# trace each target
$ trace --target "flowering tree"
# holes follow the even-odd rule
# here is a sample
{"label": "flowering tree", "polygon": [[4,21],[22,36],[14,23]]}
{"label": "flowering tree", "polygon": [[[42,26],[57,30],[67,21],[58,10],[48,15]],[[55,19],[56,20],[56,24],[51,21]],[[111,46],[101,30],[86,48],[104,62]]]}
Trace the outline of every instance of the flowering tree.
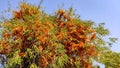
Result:
{"label": "flowering tree", "polygon": [[81,68],[91,68],[95,67],[93,64],[94,61],[105,64],[106,67],[116,67],[120,66],[120,61],[117,60],[118,62],[115,61],[116,59],[113,59],[114,61],[109,61],[107,60],[112,60],[112,59],[112,55],[117,56],[116,58],[119,58],[120,56],[118,53],[112,52],[109,48],[108,43],[110,46],[112,42],[115,42],[116,38],[110,38],[110,42],[106,41],[103,40],[103,37],[109,34],[108,30],[104,28],[104,24],[102,23],[98,25],[95,25],[95,23],[91,21],[84,21],[80,19],[77,15],[73,15],[72,8],[68,9],[70,10],[65,10],[61,9],[57,10],[55,14],[53,15],[49,15],[42,11],[37,6],[24,3],[20,5],[20,9],[17,11],[13,11],[13,18],[4,21],[4,23],[1,23],[3,30],[1,30],[2,32],[0,40],[0,52],[1,64],[7,68]]}

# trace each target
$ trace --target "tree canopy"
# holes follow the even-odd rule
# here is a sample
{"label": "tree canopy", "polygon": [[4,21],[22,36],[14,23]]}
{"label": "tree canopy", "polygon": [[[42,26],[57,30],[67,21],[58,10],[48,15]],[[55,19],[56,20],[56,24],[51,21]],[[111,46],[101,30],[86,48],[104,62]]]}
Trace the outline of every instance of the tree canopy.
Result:
{"label": "tree canopy", "polygon": [[97,67],[93,65],[93,62],[96,61],[105,65],[106,68],[119,68],[120,66],[120,62],[119,57],[120,59],[120,54],[112,51],[111,49],[110,51],[110,47],[116,40],[116,38],[107,38],[106,36],[110,35],[109,34],[109,30],[105,28],[104,27],[104,23],[97,24],[92,21],[82,20],[81,20],[79,16],[74,13],[72,8],[71,8],[67,10],[62,9],[58,9],[53,15],[48,14],[41,10],[39,6],[31,5],[33,4],[22,3],[19,8],[19,10],[17,10],[13,11],[13,17],[9,19],[4,20],[1,24],[1,30],[0,43],[0,51],[1,65],[2,65],[7,68],[93,68]]}

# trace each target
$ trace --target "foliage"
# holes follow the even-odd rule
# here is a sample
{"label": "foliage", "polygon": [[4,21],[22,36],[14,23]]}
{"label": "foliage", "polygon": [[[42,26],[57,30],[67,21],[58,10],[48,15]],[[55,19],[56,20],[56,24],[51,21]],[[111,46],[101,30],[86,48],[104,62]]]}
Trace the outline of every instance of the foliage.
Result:
{"label": "foliage", "polygon": [[[34,5],[24,3],[20,5],[20,7],[19,11],[13,11],[13,18],[7,20],[2,23],[2,28],[3,28],[0,40],[0,50],[1,58],[3,58],[2,63],[7,68],[40,68],[38,67],[45,68],[93,68],[93,61],[95,60],[108,66],[114,67],[115,65],[119,65],[120,61],[116,62],[113,58],[113,61],[107,61],[112,59],[112,55],[115,55],[117,59],[119,55],[118,53],[115,53],[110,50],[107,45],[107,42],[103,40],[103,37],[108,35],[109,33],[108,29],[104,29],[104,24],[102,23],[97,26],[94,22],[90,21],[84,21],[80,19],[76,16],[78,15],[73,15],[72,8],[69,9],[71,10],[64,10],[60,9],[53,15],[49,15],[42,11],[37,7]],[[109,40],[115,42],[116,39],[112,38]],[[6,55],[6,60],[5,57],[2,57],[2,55]]]}

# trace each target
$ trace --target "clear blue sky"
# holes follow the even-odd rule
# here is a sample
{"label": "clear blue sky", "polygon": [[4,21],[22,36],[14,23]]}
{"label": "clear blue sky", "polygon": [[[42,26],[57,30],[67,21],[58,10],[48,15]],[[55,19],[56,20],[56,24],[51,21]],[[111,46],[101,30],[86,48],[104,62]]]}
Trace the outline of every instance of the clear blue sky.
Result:
{"label": "clear blue sky", "polygon": [[[113,45],[112,50],[119,52],[120,52],[120,40],[119,42],[120,38],[120,29],[119,31],[120,27],[120,0],[43,0],[42,6],[44,10],[48,13],[53,14],[58,8],[62,8],[66,9],[70,7],[71,5],[75,10],[76,8],[76,13],[80,15],[81,17],[81,19],[86,20],[91,20],[97,23],[105,22],[106,23],[105,27],[109,29],[111,33],[111,36],[116,37],[119,39],[118,42]],[[3,10],[8,8],[8,1],[10,2],[12,9],[16,9],[16,8],[19,4],[20,1],[23,1],[21,0],[0,0],[0,12],[3,11]],[[28,0],[28,2],[34,4],[38,5],[40,0]],[[64,4],[64,7],[62,7],[62,4]]]}

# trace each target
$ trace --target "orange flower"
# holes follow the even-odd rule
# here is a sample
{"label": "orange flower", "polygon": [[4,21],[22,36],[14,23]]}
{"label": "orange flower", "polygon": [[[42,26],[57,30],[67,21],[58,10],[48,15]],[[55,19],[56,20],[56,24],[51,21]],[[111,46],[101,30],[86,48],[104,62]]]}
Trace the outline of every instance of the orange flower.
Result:
{"label": "orange flower", "polygon": [[73,52],[77,47],[78,45],[72,42],[71,41],[71,46],[70,48]]}
{"label": "orange flower", "polygon": [[8,45],[6,44],[4,44],[3,47],[4,49],[8,49]]}
{"label": "orange flower", "polygon": [[12,11],[14,12],[14,17],[19,19],[19,18],[23,17],[22,16],[21,12],[16,11]]}
{"label": "orange flower", "polygon": [[42,66],[44,67],[48,64],[47,59],[43,57],[41,58]]}
{"label": "orange flower", "polygon": [[21,31],[22,29],[23,28],[20,27],[16,28],[16,30]]}
{"label": "orange flower", "polygon": [[65,11],[61,9],[59,9],[57,13],[58,14],[62,14],[62,16]]}
{"label": "orange flower", "polygon": [[43,34],[47,34],[48,32],[48,28],[44,28],[43,32],[45,33]]}
{"label": "orange flower", "polygon": [[[22,49],[24,48],[24,45],[20,45],[19,48]],[[14,46],[16,46],[15,44]]]}
{"label": "orange flower", "polygon": [[43,37],[41,37],[41,41],[44,45],[46,42],[47,37],[45,36]]}
{"label": "orange flower", "polygon": [[13,30],[13,34],[15,35],[21,32],[22,30],[22,28],[20,27],[15,27]]}
{"label": "orange flower", "polygon": [[91,35],[90,40],[91,40],[95,39],[96,35],[96,33],[95,33]]}
{"label": "orange flower", "polygon": [[10,37],[10,33],[6,32],[4,33],[4,37],[9,38]]}
{"label": "orange flower", "polygon": [[26,55],[24,54],[26,53],[22,52],[18,54],[20,55],[18,56],[24,57]]}
{"label": "orange flower", "polygon": [[40,23],[42,23],[38,20],[36,20],[34,21],[36,26]]}
{"label": "orange flower", "polygon": [[69,26],[71,27],[75,26],[74,22],[70,21],[72,22],[69,22]]}
{"label": "orange flower", "polygon": [[47,20],[45,24],[48,25],[50,24],[49,20]]}
{"label": "orange flower", "polygon": [[28,8],[27,4],[24,3],[23,6],[23,8]]}
{"label": "orange flower", "polygon": [[27,14],[31,15],[32,13],[30,9],[28,9],[27,12]]}
{"label": "orange flower", "polygon": [[43,47],[39,45],[38,48],[41,52],[43,49]]}
{"label": "orange flower", "polygon": [[61,34],[60,35],[59,33],[58,38],[60,41],[63,37],[63,35]]}
{"label": "orange flower", "polygon": [[66,24],[61,22],[59,25],[60,28],[64,27],[65,25]]}
{"label": "orange flower", "polygon": [[86,36],[85,35],[81,35],[78,37],[84,39]]}
{"label": "orange flower", "polygon": [[92,55],[97,55],[97,51],[96,53],[92,48],[90,51],[91,56]]}
{"label": "orange flower", "polygon": [[10,53],[7,49],[5,50],[4,51],[5,54],[9,54]]}
{"label": "orange flower", "polygon": [[92,68],[90,64],[87,64],[87,68]]}
{"label": "orange flower", "polygon": [[82,42],[81,41],[78,45],[80,46],[78,47],[81,47],[85,44]]}
{"label": "orange flower", "polygon": [[89,32],[92,33],[94,32],[94,29],[90,29]]}

